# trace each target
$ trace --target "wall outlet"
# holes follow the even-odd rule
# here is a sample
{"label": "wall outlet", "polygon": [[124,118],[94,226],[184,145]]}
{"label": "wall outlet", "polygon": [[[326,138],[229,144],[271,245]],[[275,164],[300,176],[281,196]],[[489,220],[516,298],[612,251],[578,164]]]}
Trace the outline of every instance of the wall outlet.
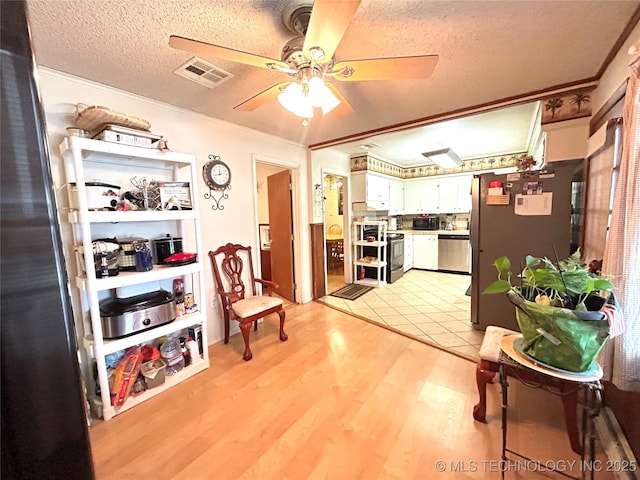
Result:
{"label": "wall outlet", "polygon": [[216,296],[212,296],[211,299],[211,308],[216,308],[218,303],[218,297]]}

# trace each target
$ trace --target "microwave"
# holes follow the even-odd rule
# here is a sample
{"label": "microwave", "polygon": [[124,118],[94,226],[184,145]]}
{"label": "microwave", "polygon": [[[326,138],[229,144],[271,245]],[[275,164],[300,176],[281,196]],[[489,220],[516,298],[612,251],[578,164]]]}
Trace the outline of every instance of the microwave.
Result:
{"label": "microwave", "polygon": [[431,217],[413,217],[413,230],[438,230],[439,225],[439,221],[438,217],[435,216]]}

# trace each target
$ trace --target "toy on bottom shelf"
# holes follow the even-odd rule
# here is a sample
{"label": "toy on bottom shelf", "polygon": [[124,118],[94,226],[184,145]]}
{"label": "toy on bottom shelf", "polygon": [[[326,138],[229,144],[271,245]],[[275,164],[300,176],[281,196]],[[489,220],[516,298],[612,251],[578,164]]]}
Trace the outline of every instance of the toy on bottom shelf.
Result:
{"label": "toy on bottom shelf", "polygon": [[140,370],[141,358],[141,350],[139,346],[135,346],[126,350],[123,358],[119,361],[113,374],[113,384],[110,390],[111,404],[117,407],[121,407],[130,393],[133,387]]}

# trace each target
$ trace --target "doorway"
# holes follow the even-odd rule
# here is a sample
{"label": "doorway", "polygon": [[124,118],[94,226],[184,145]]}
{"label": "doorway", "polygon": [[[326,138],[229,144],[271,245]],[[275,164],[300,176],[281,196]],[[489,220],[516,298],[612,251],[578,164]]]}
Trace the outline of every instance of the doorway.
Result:
{"label": "doorway", "polygon": [[259,262],[260,278],[273,281],[279,285],[276,294],[285,300],[293,303],[297,303],[295,260],[296,256],[294,209],[297,190],[294,186],[294,180],[297,170],[284,165],[277,164],[273,161],[266,161],[255,159],[257,229],[260,251],[258,256]]}
{"label": "doorway", "polygon": [[326,249],[326,260],[325,264],[327,283],[327,292],[331,293],[344,286],[346,282],[347,255],[345,249],[348,245],[348,227],[345,195],[346,185],[346,177],[330,173],[323,173],[323,190],[324,210],[323,214],[324,234]]}

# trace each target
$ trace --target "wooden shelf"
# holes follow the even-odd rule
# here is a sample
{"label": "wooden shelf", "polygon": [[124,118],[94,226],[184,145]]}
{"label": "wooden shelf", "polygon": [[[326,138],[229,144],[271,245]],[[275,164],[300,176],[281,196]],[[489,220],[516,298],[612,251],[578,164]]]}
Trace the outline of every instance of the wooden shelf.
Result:
{"label": "wooden shelf", "polygon": [[509,205],[510,203],[510,197],[509,193],[504,195],[488,195],[486,198],[486,204],[489,205]]}

